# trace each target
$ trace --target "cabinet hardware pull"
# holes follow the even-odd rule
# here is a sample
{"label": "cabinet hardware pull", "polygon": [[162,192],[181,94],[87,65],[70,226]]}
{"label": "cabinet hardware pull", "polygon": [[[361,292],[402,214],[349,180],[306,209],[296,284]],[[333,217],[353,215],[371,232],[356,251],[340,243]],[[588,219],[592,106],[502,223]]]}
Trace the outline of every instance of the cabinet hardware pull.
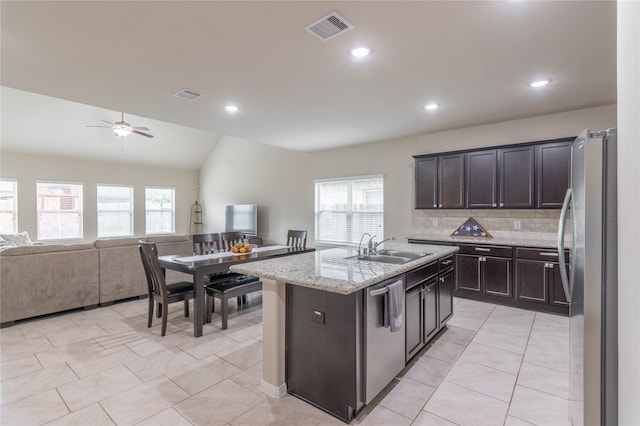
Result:
{"label": "cabinet hardware pull", "polygon": [[542,256],[548,256],[557,257],[558,255],[558,253],[550,252],[540,252],[539,254]]}
{"label": "cabinet hardware pull", "polygon": [[493,202],[492,207],[497,207],[497,205],[498,204],[494,203]]}
{"label": "cabinet hardware pull", "polygon": [[500,207],[504,207],[504,203],[502,201],[500,204]]}
{"label": "cabinet hardware pull", "polygon": [[440,282],[444,283],[445,282],[445,278],[443,277],[441,277],[439,278]]}
{"label": "cabinet hardware pull", "polygon": [[446,266],[447,265],[451,264],[452,262],[452,260],[450,259],[448,260],[442,261],[441,263]]}
{"label": "cabinet hardware pull", "polygon": [[433,207],[436,208],[439,206],[437,204],[433,204]]}
{"label": "cabinet hardware pull", "polygon": [[491,252],[491,249],[487,248],[483,248],[477,247],[476,246],[475,251],[487,252]]}

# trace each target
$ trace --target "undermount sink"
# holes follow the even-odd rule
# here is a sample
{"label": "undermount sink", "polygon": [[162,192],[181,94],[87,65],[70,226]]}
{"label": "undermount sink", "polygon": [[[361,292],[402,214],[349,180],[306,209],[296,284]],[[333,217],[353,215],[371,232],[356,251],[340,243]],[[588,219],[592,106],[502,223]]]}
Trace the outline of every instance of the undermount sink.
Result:
{"label": "undermount sink", "polygon": [[378,255],[351,256],[344,259],[351,260],[356,260],[376,262],[394,264],[402,264],[414,260],[407,257],[384,255],[376,254]]}
{"label": "undermount sink", "polygon": [[417,252],[385,249],[377,251],[378,255],[393,256],[408,258],[414,260],[432,254],[430,253]]}

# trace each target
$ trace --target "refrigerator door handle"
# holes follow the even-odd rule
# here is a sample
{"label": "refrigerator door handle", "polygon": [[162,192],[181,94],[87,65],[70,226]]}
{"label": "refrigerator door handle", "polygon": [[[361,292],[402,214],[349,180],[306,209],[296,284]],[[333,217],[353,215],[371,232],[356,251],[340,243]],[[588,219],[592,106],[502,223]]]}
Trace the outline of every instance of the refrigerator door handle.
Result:
{"label": "refrigerator door handle", "polygon": [[571,296],[569,288],[569,280],[566,271],[566,265],[564,253],[565,248],[564,243],[564,238],[566,222],[566,217],[572,196],[572,189],[568,188],[564,198],[559,220],[559,225],[558,229],[557,242],[559,265],[562,284],[567,302],[571,302]]}

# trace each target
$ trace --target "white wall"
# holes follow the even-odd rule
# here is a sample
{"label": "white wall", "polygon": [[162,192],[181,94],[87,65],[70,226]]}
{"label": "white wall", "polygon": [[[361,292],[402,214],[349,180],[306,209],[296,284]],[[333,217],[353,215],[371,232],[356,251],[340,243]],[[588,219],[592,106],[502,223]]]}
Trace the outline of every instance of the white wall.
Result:
{"label": "white wall", "polygon": [[18,221],[19,231],[28,231],[31,238],[35,240],[37,234],[36,181],[43,180],[78,182],[83,183],[83,219],[84,241],[94,241],[97,237],[96,184],[121,184],[134,186],[134,233],[138,236],[145,236],[145,199],[144,190],[145,186],[162,186],[176,188],[176,234],[187,234],[189,230],[190,206],[198,198],[198,170],[193,170],[162,167],[139,166],[127,164],[92,161],[58,157],[32,155],[2,151],[0,162],[0,175],[4,178],[18,178]]}
{"label": "white wall", "polygon": [[[268,240],[282,242],[287,229],[301,228],[310,231],[310,239],[314,240],[314,179],[366,175],[383,173],[385,180],[385,235],[402,239],[420,232],[421,221],[413,206],[413,155],[551,139],[574,136],[587,127],[598,129],[616,126],[616,106],[610,105],[600,107],[419,136],[312,153],[303,153],[267,146],[254,142],[230,138],[223,139],[213,151],[201,170],[201,198],[205,204],[207,230],[214,232],[224,228],[223,208],[224,204],[255,203],[259,205],[259,234]],[[236,176],[236,171],[242,171],[244,163],[247,178]]]}
{"label": "white wall", "polygon": [[313,182],[309,180],[307,171],[310,155],[274,147],[251,141],[225,136],[219,142],[201,169],[200,174],[201,187],[200,192],[204,212],[205,232],[224,232],[224,207],[230,204],[258,204],[258,225],[259,235],[271,242],[285,242],[287,229],[313,229],[313,221],[309,227],[309,214],[313,220],[314,191]]}
{"label": "white wall", "polygon": [[637,223],[640,212],[640,35],[640,1],[618,1],[617,6],[617,59],[618,97],[619,112],[618,119],[618,168],[619,256],[618,296],[619,370],[619,425],[640,425],[640,309],[640,247],[638,243]]}

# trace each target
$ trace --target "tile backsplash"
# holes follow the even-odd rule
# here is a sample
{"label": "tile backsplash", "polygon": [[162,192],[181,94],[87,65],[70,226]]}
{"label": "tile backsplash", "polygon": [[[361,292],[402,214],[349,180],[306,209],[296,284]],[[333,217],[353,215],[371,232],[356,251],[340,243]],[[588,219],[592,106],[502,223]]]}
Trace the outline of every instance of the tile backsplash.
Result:
{"label": "tile backsplash", "polygon": [[[560,213],[560,209],[486,209],[478,210],[471,209],[467,210],[413,210],[413,227],[419,229],[419,233],[449,236],[471,216],[495,238],[526,238],[547,240],[556,238]],[[519,225],[519,229],[515,228]]]}

